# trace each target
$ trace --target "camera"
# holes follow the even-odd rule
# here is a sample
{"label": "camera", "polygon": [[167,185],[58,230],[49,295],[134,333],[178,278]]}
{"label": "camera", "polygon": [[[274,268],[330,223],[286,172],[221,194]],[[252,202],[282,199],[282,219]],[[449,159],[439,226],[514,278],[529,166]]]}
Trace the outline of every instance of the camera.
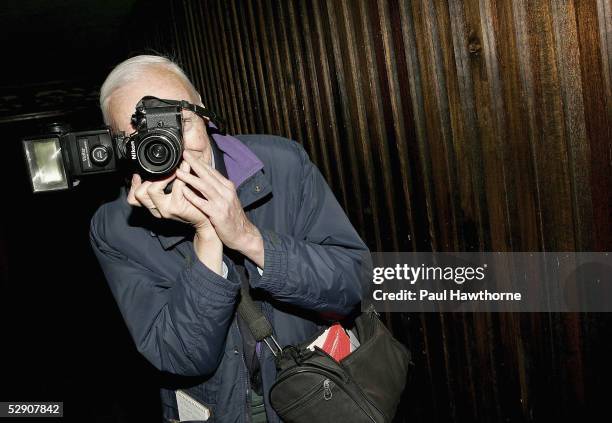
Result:
{"label": "camera", "polygon": [[136,130],[127,137],[123,132],[113,134],[110,128],[72,132],[70,126],[59,124],[50,124],[41,135],[25,137],[22,141],[26,163],[34,193],[69,189],[77,185],[83,176],[121,171],[128,173],[139,173],[143,179],[161,178],[173,172],[181,161],[183,150],[182,123],[182,110],[189,110],[213,123],[207,130],[222,133],[218,116],[207,107],[195,105],[183,100],[166,100],[146,95],[139,101],[131,118],[131,125]]}

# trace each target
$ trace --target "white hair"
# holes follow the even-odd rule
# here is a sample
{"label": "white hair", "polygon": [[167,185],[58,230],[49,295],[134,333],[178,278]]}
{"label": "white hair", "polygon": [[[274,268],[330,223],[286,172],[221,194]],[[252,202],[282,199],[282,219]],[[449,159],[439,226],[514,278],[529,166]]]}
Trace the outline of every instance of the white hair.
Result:
{"label": "white hair", "polygon": [[100,90],[100,104],[105,124],[110,124],[110,119],[108,107],[108,103],[112,93],[127,84],[136,80],[146,71],[152,67],[160,67],[170,71],[175,74],[186,84],[186,88],[192,92],[194,102],[199,98],[199,94],[181,67],[166,57],[154,55],[139,55],[128,59],[118,64],[110,73],[105,80]]}

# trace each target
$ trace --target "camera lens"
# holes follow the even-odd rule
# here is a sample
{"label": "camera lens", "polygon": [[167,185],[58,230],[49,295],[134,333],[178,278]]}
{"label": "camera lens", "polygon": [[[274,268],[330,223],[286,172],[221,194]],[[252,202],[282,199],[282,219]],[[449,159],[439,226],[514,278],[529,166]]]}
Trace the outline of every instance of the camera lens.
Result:
{"label": "camera lens", "polygon": [[170,155],[170,151],[166,145],[159,143],[150,143],[145,153],[148,160],[155,165],[159,165],[163,164],[168,161]]}
{"label": "camera lens", "polygon": [[156,128],[153,130],[149,131],[142,136],[135,139],[132,145],[130,154],[136,159],[141,169],[149,174],[158,176],[166,174],[170,172],[178,166],[182,152],[182,145],[179,133],[175,130],[164,128]]}

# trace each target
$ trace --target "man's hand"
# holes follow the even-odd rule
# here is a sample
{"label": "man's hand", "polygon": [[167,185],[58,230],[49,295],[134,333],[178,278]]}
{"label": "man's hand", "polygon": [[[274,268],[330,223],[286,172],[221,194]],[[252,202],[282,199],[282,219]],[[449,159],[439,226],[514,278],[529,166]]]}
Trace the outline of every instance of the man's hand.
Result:
{"label": "man's hand", "polygon": [[[133,174],[132,185],[127,198],[128,203],[134,206],[145,206],[155,217],[170,219],[190,224],[195,227],[197,231],[201,233],[214,231],[214,230],[207,216],[184,197],[185,191],[192,191],[186,186],[184,182],[176,178],[176,173],[162,179],[155,181],[142,181],[138,174]],[[173,179],[174,181],[171,193],[167,194],[163,190]],[[189,173],[189,163],[183,162],[180,167]]]}
{"label": "man's hand", "polygon": [[185,192],[185,197],[208,217],[223,244],[242,253],[256,263],[260,268],[264,268],[264,255],[263,240],[259,231],[248,219],[237,196],[234,184],[206,163],[197,159],[190,151],[185,151],[183,155],[184,159],[191,167],[196,175],[191,174],[179,168],[176,173],[177,179],[197,190],[202,196],[191,190]]}
{"label": "man's hand", "polygon": [[[154,182],[148,181],[143,182],[138,174],[133,175],[131,187],[127,197],[127,202],[133,206],[148,208],[151,214],[156,217],[170,219],[190,224],[197,230],[194,239],[194,248],[198,257],[204,264],[217,273],[221,275],[222,243],[208,217],[188,200],[188,196],[198,196],[181,180],[176,178],[176,173],[166,178]],[[186,173],[190,173],[190,166],[184,160],[179,167]],[[173,180],[172,191],[168,194],[164,193],[164,188]]]}

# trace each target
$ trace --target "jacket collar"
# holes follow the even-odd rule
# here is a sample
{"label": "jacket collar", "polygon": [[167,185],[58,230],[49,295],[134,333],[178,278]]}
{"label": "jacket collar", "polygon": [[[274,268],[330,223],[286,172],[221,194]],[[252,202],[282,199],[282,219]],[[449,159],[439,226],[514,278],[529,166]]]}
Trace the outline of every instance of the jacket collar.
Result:
{"label": "jacket collar", "polygon": [[[220,173],[234,183],[238,197],[244,209],[267,195],[271,192],[271,184],[263,170],[264,166],[260,159],[244,144],[233,136],[221,134],[214,125],[209,124],[208,131],[215,167]],[[192,235],[193,230],[182,223],[181,225],[169,225],[175,230],[165,231],[151,231],[151,236],[157,236],[163,248],[168,250]]]}

